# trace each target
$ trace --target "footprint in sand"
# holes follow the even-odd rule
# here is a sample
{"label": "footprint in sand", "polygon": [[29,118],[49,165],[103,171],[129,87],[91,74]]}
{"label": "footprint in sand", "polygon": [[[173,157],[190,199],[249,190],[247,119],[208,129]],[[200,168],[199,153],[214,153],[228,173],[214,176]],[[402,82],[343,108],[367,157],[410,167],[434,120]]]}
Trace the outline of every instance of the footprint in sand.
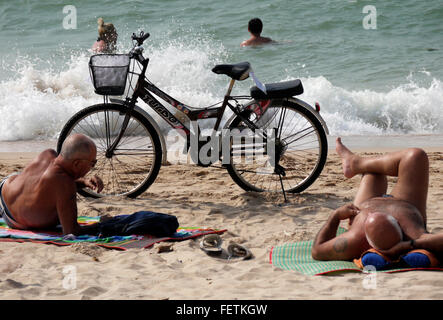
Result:
{"label": "footprint in sand", "polygon": [[198,177],[203,176],[209,175],[208,174],[208,172],[206,171],[196,171],[194,174],[194,176],[200,176]]}
{"label": "footprint in sand", "polygon": [[6,279],[2,284],[0,287],[0,288],[4,290],[13,289],[21,289],[26,287],[28,286],[20,282],[16,281],[12,279]]}

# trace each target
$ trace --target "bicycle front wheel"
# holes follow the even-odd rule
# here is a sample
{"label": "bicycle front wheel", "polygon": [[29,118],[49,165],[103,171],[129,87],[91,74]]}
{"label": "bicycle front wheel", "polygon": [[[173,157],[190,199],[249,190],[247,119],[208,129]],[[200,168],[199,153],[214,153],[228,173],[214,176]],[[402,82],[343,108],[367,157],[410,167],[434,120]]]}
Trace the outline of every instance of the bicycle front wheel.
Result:
{"label": "bicycle front wheel", "polygon": [[[250,110],[249,114],[243,113],[252,122],[258,127],[260,131],[274,136],[272,148],[276,151],[271,155],[270,146],[261,140],[257,144],[257,129],[253,133],[239,116],[235,117],[228,126],[231,132],[237,129],[244,138],[240,139],[231,138],[231,155],[230,162],[226,167],[233,180],[246,191],[255,191],[282,192],[282,185],[285,191],[298,193],[309,187],[317,178],[320,174],[326,161],[328,149],[325,131],[321,123],[311,111],[297,104],[287,100],[271,100],[263,108],[258,101],[246,106],[245,110]],[[245,137],[254,142],[249,144],[245,141]],[[251,132],[248,134],[241,134],[245,130]]]}
{"label": "bicycle front wheel", "polygon": [[98,175],[103,181],[104,189],[99,193],[87,188],[80,189],[79,193],[85,196],[97,198],[107,196],[121,196],[136,197],[146,190],[154,181],[158,174],[161,165],[162,155],[161,143],[158,134],[146,117],[136,110],[133,110],[126,129],[115,149],[109,153],[109,148],[117,138],[119,134],[126,115],[127,107],[121,104],[98,104],[86,108],[80,111],[69,120],[61,131],[56,150],[60,153],[64,139],[73,134],[80,133],[89,137],[95,142],[97,149],[97,164],[87,175]]}

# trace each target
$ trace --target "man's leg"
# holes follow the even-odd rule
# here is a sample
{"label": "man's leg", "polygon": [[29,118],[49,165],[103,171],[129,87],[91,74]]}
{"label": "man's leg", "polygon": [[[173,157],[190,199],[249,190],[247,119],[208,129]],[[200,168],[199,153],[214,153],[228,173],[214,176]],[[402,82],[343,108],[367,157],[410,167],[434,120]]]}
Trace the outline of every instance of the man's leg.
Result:
{"label": "man's leg", "polygon": [[356,195],[353,203],[358,207],[365,201],[372,198],[376,197],[380,197],[386,194],[388,185],[387,181],[387,177],[385,175],[377,174],[367,173],[362,175],[362,178]]}
{"label": "man's leg", "polygon": [[426,226],[426,206],[429,178],[429,162],[426,154],[422,149],[412,148],[390,153],[381,156],[371,157],[362,157],[354,154],[342,144],[341,139],[337,137],[336,146],[337,152],[342,159],[344,175],[349,179],[357,174],[363,174],[370,173],[398,177],[398,181],[391,194],[397,199],[404,200],[409,202],[416,206],[421,213]]}

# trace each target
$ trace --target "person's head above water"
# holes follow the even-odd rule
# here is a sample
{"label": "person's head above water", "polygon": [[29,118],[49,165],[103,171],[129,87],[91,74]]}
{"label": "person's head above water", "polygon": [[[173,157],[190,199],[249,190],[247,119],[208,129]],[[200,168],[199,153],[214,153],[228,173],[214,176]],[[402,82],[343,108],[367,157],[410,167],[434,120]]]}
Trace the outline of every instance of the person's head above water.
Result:
{"label": "person's head above water", "polygon": [[98,32],[99,36],[105,40],[105,41],[114,43],[117,41],[117,37],[118,35],[116,30],[113,24],[111,23],[104,23],[104,22],[103,18],[98,18],[97,22],[98,26]]}
{"label": "person's head above water", "polygon": [[112,23],[104,23],[103,18],[98,18],[97,22],[98,26],[98,31],[99,37],[91,49],[96,53],[114,53],[116,50],[116,44],[118,35],[116,29]]}
{"label": "person's head above water", "polygon": [[255,46],[267,43],[271,43],[274,41],[270,38],[261,36],[261,34],[263,29],[263,25],[262,21],[258,18],[252,18],[248,23],[248,30],[251,35],[251,38],[242,42],[241,45],[242,47],[247,46]]}
{"label": "person's head above water", "polygon": [[401,228],[396,219],[392,216],[386,213],[382,212],[374,212],[369,214],[365,222],[365,230],[366,238],[369,244],[375,249],[381,250],[385,250],[389,249],[401,241],[402,241],[403,235]]}
{"label": "person's head above water", "polygon": [[256,36],[259,36],[261,33],[263,29],[263,25],[262,21],[258,18],[254,18],[250,20],[248,24],[248,31],[252,34]]}

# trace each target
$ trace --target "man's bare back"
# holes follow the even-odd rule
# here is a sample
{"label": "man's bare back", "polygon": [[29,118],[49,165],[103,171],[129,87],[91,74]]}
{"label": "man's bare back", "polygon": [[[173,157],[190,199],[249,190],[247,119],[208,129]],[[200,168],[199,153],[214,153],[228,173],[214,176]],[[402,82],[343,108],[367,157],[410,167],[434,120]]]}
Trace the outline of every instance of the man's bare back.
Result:
{"label": "man's bare back", "polygon": [[21,174],[10,177],[4,184],[2,195],[8,208],[13,214],[16,221],[22,225],[29,229],[42,229],[56,226],[59,222],[54,194],[61,189],[66,189],[67,192],[75,191],[75,180],[67,175],[64,171],[54,164],[57,155],[54,150],[45,150],[25,168]]}
{"label": "man's bare back", "polygon": [[252,35],[250,39],[243,41],[241,44],[242,47],[249,46],[256,46],[264,44],[272,43],[273,41],[273,40],[267,37],[257,36]]}
{"label": "man's bare back", "polygon": [[266,44],[274,42],[271,38],[261,36],[262,28],[263,30],[263,25],[262,21],[258,18],[253,18],[255,19],[251,19],[248,23],[248,31],[249,31],[251,35],[250,39],[244,41],[239,45],[243,47],[248,46],[256,46],[264,44]]}
{"label": "man's bare back", "polygon": [[67,139],[60,155],[53,150],[48,149],[39,154],[20,174],[11,176],[5,181],[1,190],[1,195],[8,211],[11,216],[8,220],[12,220],[13,227],[24,229],[49,229],[61,224],[64,234],[82,234],[93,228],[81,228],[77,222],[77,214],[76,195],[77,187],[87,186],[99,191],[104,187],[99,177],[83,178],[95,164],[96,150],[92,140],[82,135],[74,135]]}

